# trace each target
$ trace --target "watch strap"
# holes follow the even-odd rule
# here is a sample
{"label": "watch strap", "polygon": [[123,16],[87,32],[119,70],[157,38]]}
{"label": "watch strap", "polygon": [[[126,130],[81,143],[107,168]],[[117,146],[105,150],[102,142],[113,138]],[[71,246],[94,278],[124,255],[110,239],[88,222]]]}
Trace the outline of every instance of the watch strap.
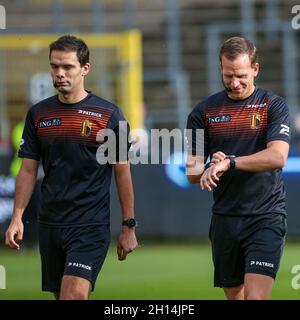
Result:
{"label": "watch strap", "polygon": [[230,155],[226,156],[227,157],[225,158],[230,160],[230,170],[232,170],[236,168],[236,156],[234,155]]}

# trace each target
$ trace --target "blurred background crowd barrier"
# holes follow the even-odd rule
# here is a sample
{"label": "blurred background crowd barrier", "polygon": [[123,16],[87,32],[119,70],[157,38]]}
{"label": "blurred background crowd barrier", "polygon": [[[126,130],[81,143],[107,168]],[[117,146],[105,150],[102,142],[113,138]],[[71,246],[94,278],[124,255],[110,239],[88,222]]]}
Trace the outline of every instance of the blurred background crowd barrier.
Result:
{"label": "blurred background crowd barrier", "polygon": [[[299,78],[300,60],[300,30],[291,23],[295,15],[291,10],[300,1],[286,0],[143,0],[22,0],[7,0],[0,3],[6,9],[6,30],[0,30],[0,233],[2,237],[12,212],[15,178],[19,164],[15,157],[25,115],[30,105],[53,94],[48,61],[48,44],[59,35],[68,33],[82,36],[91,48],[92,72],[87,78],[86,88],[120,106],[134,129],[142,127],[147,130],[154,128],[163,129],[184,128],[188,114],[196,103],[222,88],[218,57],[219,47],[226,38],[236,35],[245,36],[254,41],[259,51],[260,73],[257,81],[258,85],[284,96],[289,104],[292,122],[292,142],[290,156],[284,175],[288,194],[289,237],[300,237],[300,219],[298,206],[300,174],[300,84]],[[136,198],[136,214],[139,221],[139,236],[151,239],[207,237],[212,199],[208,192],[201,192],[197,186],[190,186],[185,177],[183,165],[138,165],[132,167]],[[31,209],[25,214],[25,224],[29,241],[35,241],[37,200],[33,200]],[[120,211],[114,186],[112,186],[112,234],[116,235],[120,224]]]}

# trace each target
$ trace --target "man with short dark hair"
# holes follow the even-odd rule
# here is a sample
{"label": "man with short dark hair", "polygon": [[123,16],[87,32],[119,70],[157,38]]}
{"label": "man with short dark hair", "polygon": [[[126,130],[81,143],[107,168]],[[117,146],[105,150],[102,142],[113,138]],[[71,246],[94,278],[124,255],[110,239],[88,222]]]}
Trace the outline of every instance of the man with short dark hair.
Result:
{"label": "man with short dark hair", "polygon": [[[191,183],[199,183],[202,189],[213,191],[214,197],[213,212],[209,234],[212,245],[213,260],[215,269],[214,276],[214,285],[223,288],[228,299],[269,299],[276,274],[278,270],[285,240],[286,224],[285,191],[282,178],[282,171],[288,155],[290,138],[288,108],[284,99],[272,92],[257,87],[254,82],[259,70],[256,49],[252,42],[240,37],[232,37],[224,43],[220,51],[220,66],[225,90],[209,97],[194,108],[188,118],[187,127],[195,133],[196,129],[204,129],[204,155],[196,153],[196,134],[192,134],[191,151],[186,165],[188,177]],[[208,157],[210,157],[210,163],[203,167]]]}
{"label": "man with short dark hair", "polygon": [[50,45],[49,55],[52,79],[58,94],[36,104],[28,112],[19,152],[23,162],[16,181],[15,204],[11,222],[6,234],[6,244],[12,248],[19,250],[23,234],[22,216],[34,188],[39,160],[42,159],[45,175],[42,185],[42,202],[39,217],[39,241],[42,266],[42,290],[54,292],[56,299],[88,299],[90,293],[93,289],[99,272],[106,256],[110,241],[110,212],[109,207],[111,174],[113,166],[122,210],[123,223],[117,251],[120,260],[125,260],[127,255],[137,247],[135,231],[133,190],[129,163],[127,157],[124,162],[119,161],[118,147],[116,150],[116,162],[99,165],[96,155],[99,144],[97,134],[105,129],[111,129],[117,135],[122,133],[119,128],[119,122],[124,120],[124,116],[117,106],[85,90],[84,79],[90,71],[89,56],[89,49],[83,40],[68,35],[61,37]]}

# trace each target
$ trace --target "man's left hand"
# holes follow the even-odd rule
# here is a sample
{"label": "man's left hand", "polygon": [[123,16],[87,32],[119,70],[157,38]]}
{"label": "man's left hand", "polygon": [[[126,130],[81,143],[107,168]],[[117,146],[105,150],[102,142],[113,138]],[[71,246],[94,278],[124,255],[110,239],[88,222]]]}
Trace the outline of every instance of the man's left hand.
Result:
{"label": "man's left hand", "polygon": [[127,255],[138,247],[138,243],[136,238],[135,231],[134,229],[131,229],[125,226],[124,226],[118,240],[117,249],[118,259],[122,261],[126,259]]}

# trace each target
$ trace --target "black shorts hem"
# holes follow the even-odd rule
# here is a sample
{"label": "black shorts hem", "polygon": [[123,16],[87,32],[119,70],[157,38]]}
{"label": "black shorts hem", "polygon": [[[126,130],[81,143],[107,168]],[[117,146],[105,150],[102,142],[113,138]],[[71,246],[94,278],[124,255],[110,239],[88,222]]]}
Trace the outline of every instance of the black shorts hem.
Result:
{"label": "black shorts hem", "polygon": [[214,287],[226,288],[230,288],[237,287],[243,284],[244,282],[244,280],[239,281],[230,283],[226,283],[216,282],[214,283]]}
{"label": "black shorts hem", "polygon": [[60,288],[57,288],[53,289],[55,288],[46,287],[42,287],[42,291],[45,292],[49,292],[53,293],[60,292]]}
{"label": "black shorts hem", "polygon": [[[71,273],[67,272],[66,274],[65,272],[63,276],[67,275],[70,276],[74,276],[82,278],[89,281],[90,282],[92,287],[91,290],[92,291],[94,291],[95,284],[89,277],[82,274]],[[42,287],[42,291],[55,293],[56,292],[60,292],[61,288],[48,287],[44,286],[46,287]]]}
{"label": "black shorts hem", "polygon": [[270,272],[263,270],[246,270],[245,273],[246,275],[247,273],[256,274],[265,275],[270,277],[274,279],[275,281],[276,277],[276,273]]}

